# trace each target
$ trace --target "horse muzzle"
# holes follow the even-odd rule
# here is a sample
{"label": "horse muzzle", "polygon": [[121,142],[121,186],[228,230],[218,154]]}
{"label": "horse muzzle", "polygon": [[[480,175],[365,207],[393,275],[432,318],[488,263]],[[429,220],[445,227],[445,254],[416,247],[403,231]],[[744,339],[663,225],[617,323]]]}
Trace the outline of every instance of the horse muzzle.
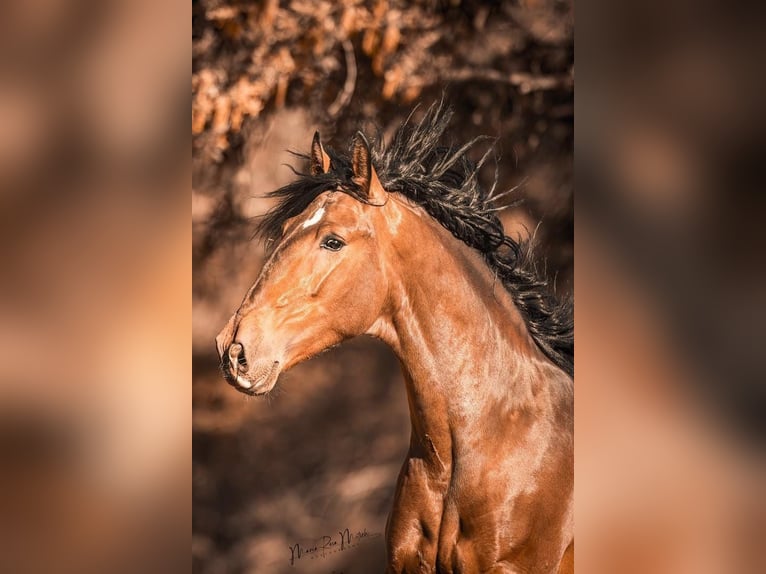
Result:
{"label": "horse muzzle", "polygon": [[238,390],[246,394],[255,395],[261,395],[273,389],[281,372],[280,361],[273,361],[266,359],[261,359],[251,363],[246,360],[243,345],[238,342],[234,342],[227,349],[222,362],[222,368],[224,376],[228,382]]}
{"label": "horse muzzle", "polygon": [[281,354],[272,345],[266,344],[261,326],[251,318],[241,318],[240,314],[235,314],[216,338],[216,344],[221,362],[221,370],[226,381],[241,392],[251,395],[262,395],[273,389],[284,365]]}

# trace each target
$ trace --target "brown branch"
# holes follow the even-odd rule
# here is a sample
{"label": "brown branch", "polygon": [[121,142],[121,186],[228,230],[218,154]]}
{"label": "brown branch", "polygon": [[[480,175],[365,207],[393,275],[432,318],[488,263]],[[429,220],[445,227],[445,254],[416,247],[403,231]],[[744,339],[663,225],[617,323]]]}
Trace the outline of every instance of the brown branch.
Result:
{"label": "brown branch", "polygon": [[449,81],[462,81],[479,80],[506,83],[517,87],[520,93],[525,94],[537,91],[561,89],[571,89],[574,83],[573,78],[570,74],[558,76],[536,76],[531,74],[518,72],[507,74],[491,69],[459,69],[447,73],[444,78]]}
{"label": "brown branch", "polygon": [[346,66],[346,78],[342,92],[338,94],[335,100],[328,109],[329,116],[334,118],[348,105],[354,92],[357,76],[357,67],[353,45],[349,39],[345,38],[342,42],[345,54]]}

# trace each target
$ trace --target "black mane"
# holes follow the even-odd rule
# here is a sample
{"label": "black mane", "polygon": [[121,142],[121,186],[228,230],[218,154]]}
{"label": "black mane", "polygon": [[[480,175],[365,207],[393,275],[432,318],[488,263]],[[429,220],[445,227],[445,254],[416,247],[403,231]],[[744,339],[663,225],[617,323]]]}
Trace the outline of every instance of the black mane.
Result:
{"label": "black mane", "polygon": [[[476,166],[468,159],[467,153],[481,138],[477,138],[458,148],[439,146],[452,116],[452,112],[439,103],[430,106],[420,124],[405,123],[397,130],[389,147],[384,147],[380,137],[372,146],[372,161],[385,191],[399,193],[421,206],[456,237],[481,253],[489,266],[502,281],[522,314],[534,340],[547,357],[571,376],[574,372],[573,339],[573,303],[570,296],[560,302],[549,292],[547,283],[539,274],[528,242],[520,243],[505,235],[502,224],[496,214],[499,208],[495,203],[494,186],[487,192],[478,183],[478,171],[493,150],[488,151]],[[300,176],[298,180],[268,194],[281,200],[260,222],[258,232],[269,242],[279,240],[284,221],[301,213],[320,194],[330,190],[342,191],[361,201],[366,201],[353,181],[349,156],[325,148],[333,163],[328,173],[313,175],[295,172]]]}

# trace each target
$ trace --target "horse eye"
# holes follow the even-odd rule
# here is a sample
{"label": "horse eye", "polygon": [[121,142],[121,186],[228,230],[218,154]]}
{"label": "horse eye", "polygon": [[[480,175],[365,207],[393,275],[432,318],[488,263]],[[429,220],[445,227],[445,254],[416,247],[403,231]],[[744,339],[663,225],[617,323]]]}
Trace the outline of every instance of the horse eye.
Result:
{"label": "horse eye", "polygon": [[331,251],[338,251],[346,244],[341,240],[334,236],[328,236],[323,239],[321,243],[321,247],[327,249]]}

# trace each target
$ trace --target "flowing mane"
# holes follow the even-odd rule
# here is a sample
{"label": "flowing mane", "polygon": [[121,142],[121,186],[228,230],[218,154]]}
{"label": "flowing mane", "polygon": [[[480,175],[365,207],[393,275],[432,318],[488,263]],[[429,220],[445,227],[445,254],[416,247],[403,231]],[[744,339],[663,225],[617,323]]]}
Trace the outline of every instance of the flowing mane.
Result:
{"label": "flowing mane", "polygon": [[[381,137],[373,143],[372,160],[383,188],[388,192],[401,194],[424,209],[454,236],[481,253],[488,265],[509,292],[522,315],[533,339],[547,357],[572,377],[574,372],[573,339],[573,304],[571,296],[559,301],[549,290],[547,282],[538,272],[529,242],[518,242],[506,235],[496,212],[503,208],[496,203],[501,196],[494,194],[495,186],[486,191],[478,182],[478,172],[493,150],[488,150],[476,165],[468,159],[467,153],[477,143],[487,138],[476,138],[460,147],[446,147],[439,144],[453,115],[441,102],[431,106],[418,124],[412,124],[408,119],[395,133],[389,146],[384,146]],[[315,175],[296,172],[300,179],[268,194],[281,200],[264,216],[258,227],[258,232],[269,244],[280,238],[284,222],[302,212],[319,194],[332,190],[341,191],[363,202],[367,202],[352,179],[350,156],[325,148],[331,159],[331,169],[326,173]],[[307,159],[302,153],[295,155]]]}

